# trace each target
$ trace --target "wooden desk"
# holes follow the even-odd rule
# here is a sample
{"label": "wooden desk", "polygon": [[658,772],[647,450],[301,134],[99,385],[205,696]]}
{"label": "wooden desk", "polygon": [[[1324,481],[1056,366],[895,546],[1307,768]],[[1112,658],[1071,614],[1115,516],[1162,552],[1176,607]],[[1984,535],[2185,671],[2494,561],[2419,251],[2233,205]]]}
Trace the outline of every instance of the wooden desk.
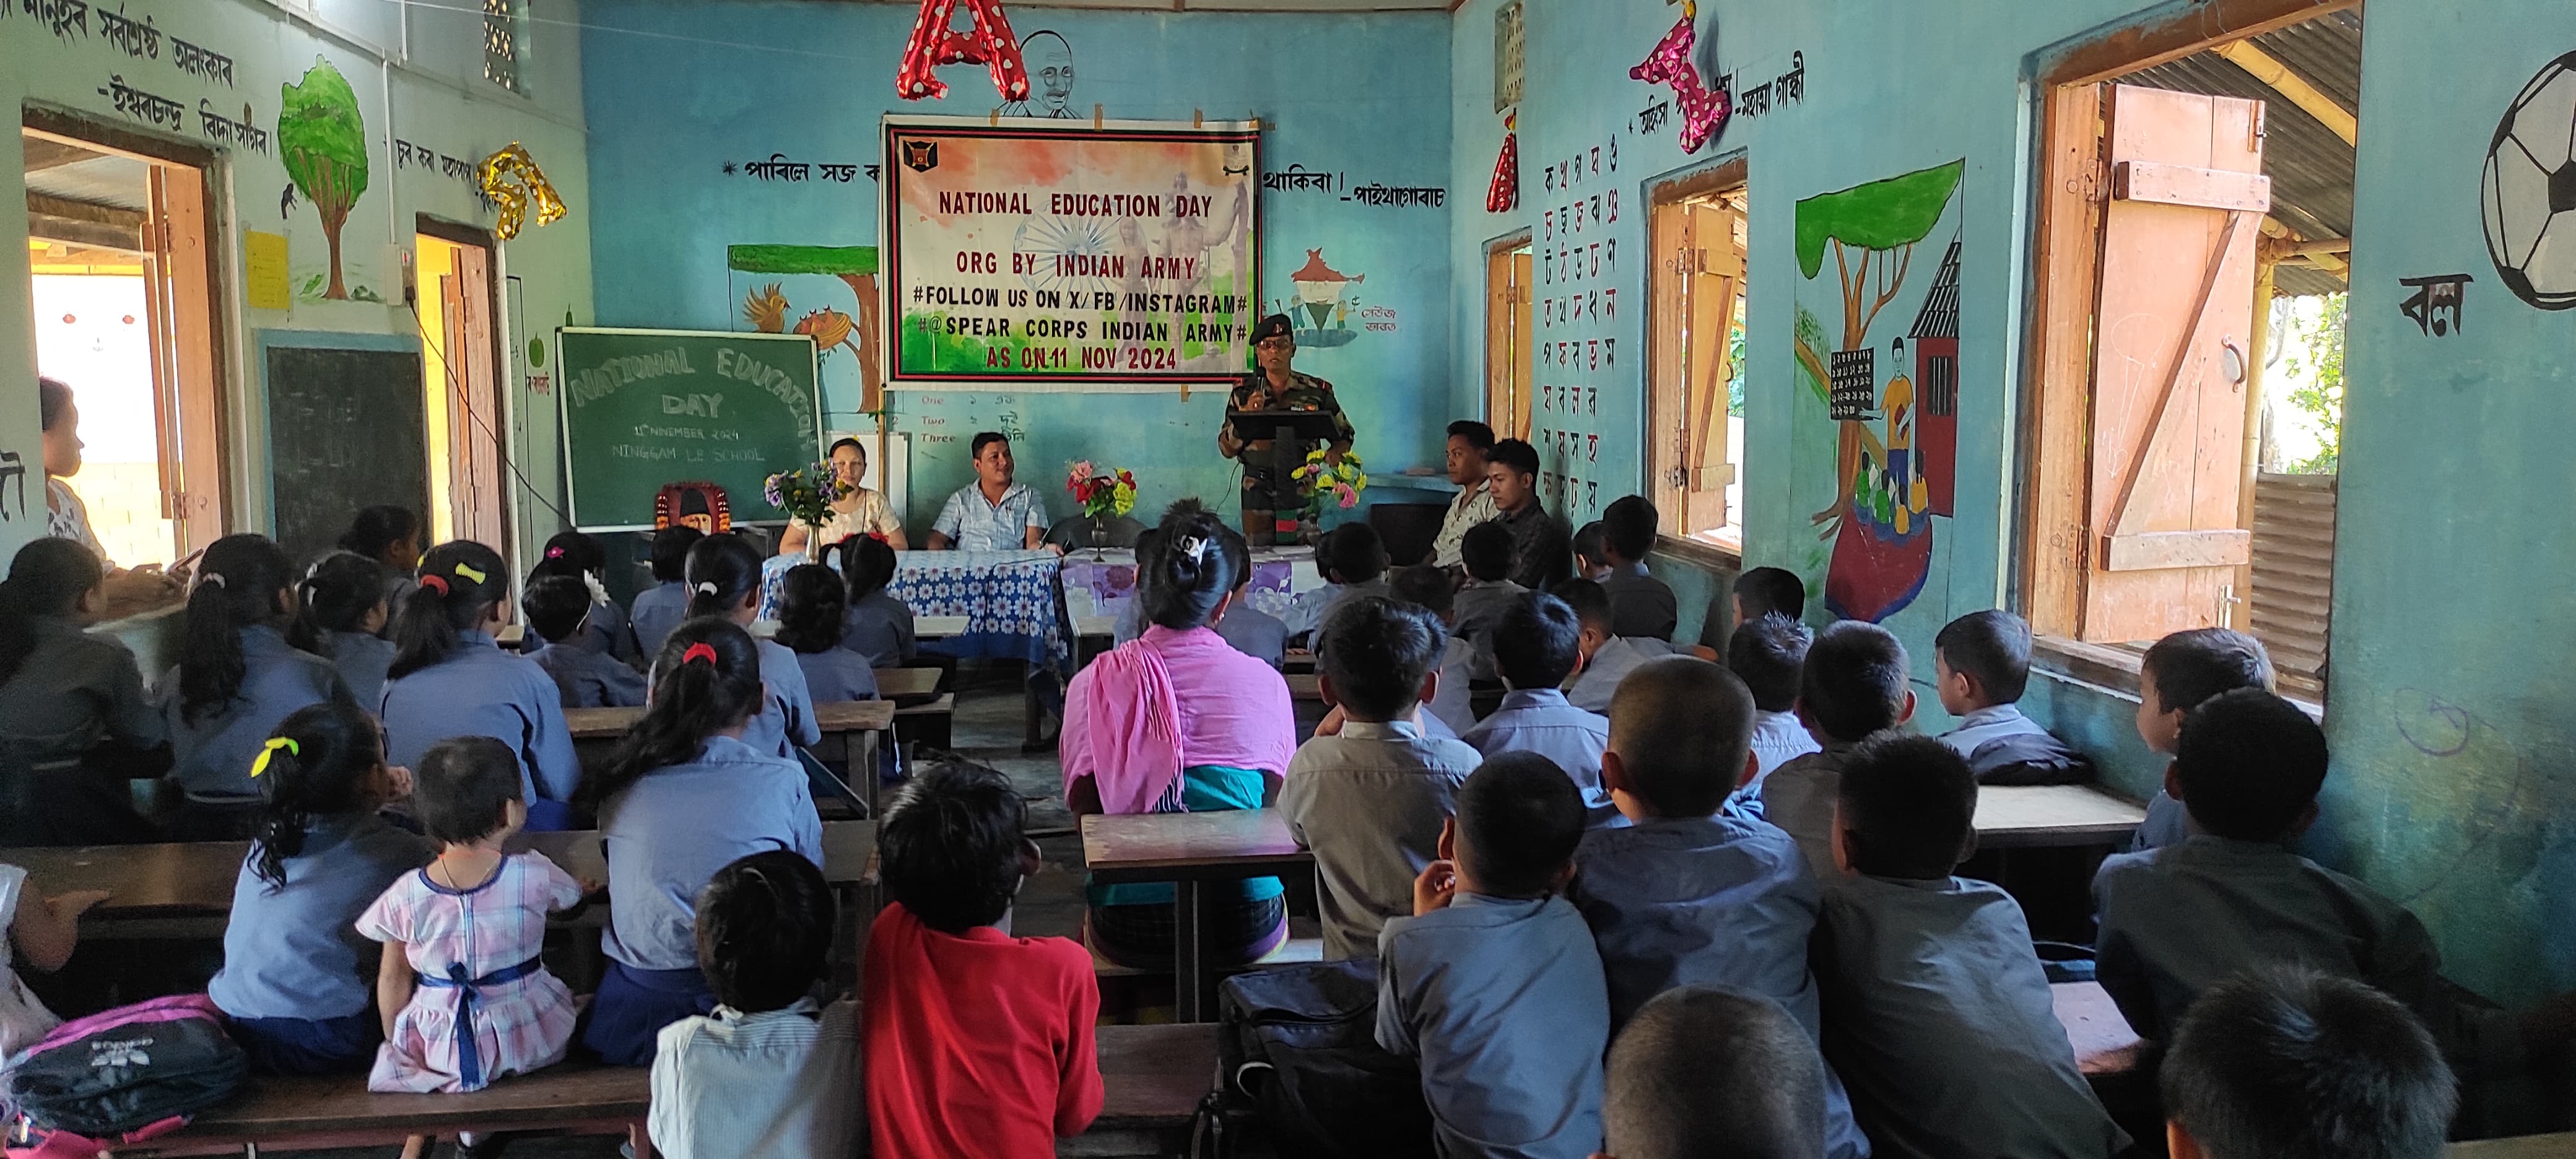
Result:
{"label": "wooden desk", "polygon": [[2142,806],[2090,785],[2057,785],[2049,786],[1981,786],[1975,818],[1980,848],[1991,849],[2106,845],[2125,846],[2145,814]]}
{"label": "wooden desk", "polygon": [[873,673],[881,696],[890,699],[917,696],[928,696],[935,693],[937,684],[943,673],[941,669],[930,667],[874,668]]}
{"label": "wooden desk", "polygon": [[[78,890],[106,889],[112,896],[83,915],[83,939],[124,939],[148,937],[219,935],[231,907],[237,874],[251,847],[248,842],[200,842],[118,846],[0,850],[0,861],[26,868],[32,887],[49,895]],[[822,824],[826,879],[836,887],[865,884],[876,847],[874,821],[835,821]],[[608,871],[597,830],[521,834],[510,842],[512,850],[538,850],[577,878],[604,882]]]}
{"label": "wooden desk", "polygon": [[1274,809],[1111,816],[1094,814],[1080,818],[1085,862],[1093,880],[1102,884],[1166,882],[1175,883],[1175,982],[1177,1014],[1182,1022],[1198,1022],[1212,1013],[1215,975],[1200,936],[1206,920],[1206,882],[1311,872],[1312,854],[1298,845],[1282,816]]}
{"label": "wooden desk", "polygon": [[[817,702],[814,707],[818,727],[825,733],[882,730],[891,726],[894,707],[888,700]],[[568,725],[574,741],[612,741],[620,737],[640,719],[644,711],[640,706],[565,710]]]}
{"label": "wooden desk", "polygon": [[1283,676],[1294,700],[1321,702],[1320,674],[1313,671],[1287,671]]}
{"label": "wooden desk", "polygon": [[2576,1133],[2554,1133],[2484,1141],[2451,1144],[2445,1151],[2446,1159],[2576,1159]]}

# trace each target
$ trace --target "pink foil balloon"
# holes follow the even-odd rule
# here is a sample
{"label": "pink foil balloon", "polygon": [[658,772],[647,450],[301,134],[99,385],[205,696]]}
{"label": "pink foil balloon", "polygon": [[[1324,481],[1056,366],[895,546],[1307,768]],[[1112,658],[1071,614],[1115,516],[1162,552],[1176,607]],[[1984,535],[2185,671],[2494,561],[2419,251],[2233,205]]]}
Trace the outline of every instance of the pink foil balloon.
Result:
{"label": "pink foil balloon", "polygon": [[1713,90],[1706,86],[1691,58],[1696,43],[1695,12],[1688,10],[1645,60],[1630,70],[1630,78],[1651,84],[1670,83],[1680,106],[1681,122],[1679,144],[1685,153],[1695,153],[1718,134],[1731,113],[1731,97],[1722,89]]}
{"label": "pink foil balloon", "polygon": [[905,101],[944,97],[948,87],[933,74],[938,66],[963,63],[988,65],[997,90],[1006,101],[1021,101],[1029,96],[1030,86],[1021,51],[998,0],[964,0],[973,15],[972,31],[960,32],[951,27],[958,0],[923,0],[922,11],[905,49],[897,79],[898,93]]}

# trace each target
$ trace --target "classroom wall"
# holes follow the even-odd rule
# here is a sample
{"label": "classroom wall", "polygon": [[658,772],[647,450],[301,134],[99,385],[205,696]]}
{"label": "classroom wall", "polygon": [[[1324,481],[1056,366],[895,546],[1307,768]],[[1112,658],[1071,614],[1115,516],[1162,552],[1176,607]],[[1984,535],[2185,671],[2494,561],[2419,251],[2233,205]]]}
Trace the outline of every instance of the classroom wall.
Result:
{"label": "classroom wall", "polygon": [[[2576,981],[2576,787],[2565,701],[2576,688],[2575,608],[2545,596],[2576,569],[2576,539],[2559,533],[2574,314],[2536,310],[2509,294],[2485,254],[2479,173],[2500,117],[2527,81],[2576,44],[2576,9],[2554,0],[2372,0],[2368,14],[2328,726],[2336,761],[2310,851],[2410,905],[2437,933],[2456,979],[2502,1001],[2525,1001]],[[1925,728],[1947,727],[1930,690],[1930,637],[1949,617],[2006,603],[2014,551],[2011,509],[2027,263],[2035,60],[2142,10],[2184,15],[2206,5],[2115,0],[1998,0],[1970,5],[1849,0],[1793,5],[1701,0],[1702,70],[1774,78],[1803,53],[1804,99],[1733,121],[1695,156],[1678,149],[1675,124],[1641,134],[1636,115],[1673,92],[1627,78],[1681,15],[1679,5],[1591,0],[1524,0],[1527,70],[1518,124],[1522,206],[1496,215],[1461,197],[1450,242],[1461,285],[1453,307],[1452,410],[1481,413],[1483,304],[1470,281],[1488,240],[1522,228],[1545,233],[1544,212],[1610,189],[1641,208],[1647,181],[1740,153],[1749,159],[1752,198],[1744,564],[1788,566],[1818,586],[1831,551],[1810,516],[1832,504],[1832,438],[1822,396],[1794,370],[1795,311],[1831,303],[1832,259],[1811,283],[1793,258],[1797,200],[1964,161],[1933,236],[1960,239],[1960,407],[1955,514],[1934,517],[1921,592],[1883,620],[1911,649]],[[1627,211],[1581,240],[1618,239],[1618,275],[1578,286],[1620,289],[1618,319],[1580,320],[1567,337],[1619,339],[1620,365],[1558,378],[1599,388],[1599,414],[1543,414],[1534,425],[1602,436],[1598,462],[1544,450],[1550,469],[1598,482],[1599,504],[1641,487],[1644,465],[1643,312],[1644,215]],[[1484,191],[1504,129],[1493,105],[1495,0],[1466,0],[1452,24],[1452,191]],[[2134,795],[2153,790],[2162,765],[2134,739],[2132,694],[2043,676],[2024,707],[2105,761],[2107,782]],[[2399,312],[2400,277],[2469,272],[2465,332],[2432,338]],[[1906,333],[1940,249],[1928,241],[1872,338]],[[1583,150],[1586,183],[1551,193],[1541,174]],[[1593,177],[1588,150],[1616,141],[1620,167]]]}
{"label": "classroom wall", "polygon": [[[900,102],[892,84],[916,6],[789,3],[592,2],[583,43],[597,212],[590,221],[603,326],[742,329],[740,279],[728,278],[727,246],[746,244],[875,246],[880,211],[874,181],[771,183],[724,171],[726,164],[783,153],[792,160],[875,164],[879,118],[886,113],[988,116],[1000,102],[982,68],[943,68],[946,99]],[[1077,77],[1071,106],[1083,118],[1180,121],[1261,118],[1267,122],[1260,168],[1347,172],[1350,185],[1443,186],[1449,138],[1447,24],[1440,13],[1349,15],[1160,14],[1012,7],[1013,29],[1024,39],[1051,29],[1071,46]],[[1331,270],[1361,281],[1348,292],[1394,330],[1361,330],[1345,346],[1301,349],[1296,367],[1330,380],[1359,431],[1356,449],[1374,475],[1440,462],[1450,358],[1446,240],[1454,207],[1374,208],[1325,193],[1265,194],[1262,297],[1274,310],[1313,250]],[[1232,510],[1238,472],[1213,450],[1226,392],[1222,388],[1148,394],[1026,392],[1003,385],[889,393],[892,429],[911,433],[913,461],[908,520],[917,541],[947,493],[969,481],[968,440],[980,429],[1014,434],[1020,479],[1043,493],[1057,519],[1078,513],[1061,486],[1065,465],[1086,458],[1132,468],[1140,481],[1140,517],[1188,494]],[[826,376],[827,409],[836,430],[859,424],[857,391]],[[755,496],[748,511],[737,496],[736,517],[770,518]]]}
{"label": "classroom wall", "polygon": [[[134,53],[103,36],[98,4],[60,31],[24,4],[0,7],[0,104],[67,110],[117,128],[219,149],[212,248],[222,266],[219,317],[225,357],[229,529],[271,531],[259,332],[282,331],[351,335],[361,344],[418,339],[417,322],[401,304],[400,252],[411,246],[419,213],[489,229],[496,216],[448,166],[396,160],[397,139],[469,165],[514,140],[525,144],[571,209],[571,222],[525,232],[499,249],[499,273],[513,278],[501,311],[512,356],[504,387],[519,472],[513,523],[523,554],[559,527],[551,510],[559,486],[550,375],[528,346],[568,316],[585,321],[591,308],[588,203],[578,42],[568,28],[536,23],[522,29],[519,94],[484,80],[481,14],[465,6],[397,5],[376,0],[127,0],[118,10],[159,34],[153,52]],[[318,60],[338,71],[354,95],[365,132],[368,180],[342,228],[343,279],[349,300],[327,300],[327,241],[310,201],[281,206],[288,179],[277,133],[283,85],[304,83]],[[25,218],[14,210],[0,219],[0,450],[21,454],[31,475],[24,511],[15,485],[0,490],[0,553],[10,553],[44,527]],[[246,230],[287,236],[290,307],[258,310],[247,305],[243,255]],[[115,110],[110,77],[185,107],[180,126],[156,125]],[[199,100],[268,131],[267,152],[208,140],[199,113]],[[233,83],[179,71],[175,38],[231,57]],[[0,161],[0,205],[21,203],[23,169],[14,145]],[[575,0],[550,0],[541,7],[548,20],[578,21]],[[151,419],[91,412],[84,424]]]}

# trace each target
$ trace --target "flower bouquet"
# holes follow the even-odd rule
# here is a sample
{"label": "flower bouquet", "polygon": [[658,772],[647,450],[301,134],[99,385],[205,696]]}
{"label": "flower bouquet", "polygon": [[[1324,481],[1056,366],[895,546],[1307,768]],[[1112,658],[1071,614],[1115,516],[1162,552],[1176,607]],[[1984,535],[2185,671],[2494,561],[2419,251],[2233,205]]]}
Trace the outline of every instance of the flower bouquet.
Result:
{"label": "flower bouquet", "polygon": [[1096,521],[1109,517],[1128,515],[1135,507],[1137,484],[1132,472],[1125,469],[1113,470],[1095,466],[1090,460],[1070,464],[1066,487],[1081,505],[1085,515]]}
{"label": "flower bouquet", "polygon": [[818,558],[823,545],[820,530],[832,519],[832,504],[855,494],[855,489],[840,478],[830,463],[826,461],[772,474],[765,480],[763,494],[771,505],[819,533],[808,536],[809,552]]}
{"label": "flower bouquet", "polygon": [[1305,515],[1309,521],[1319,522],[1328,497],[1339,509],[1348,510],[1357,506],[1360,494],[1369,485],[1361,458],[1354,452],[1344,452],[1337,463],[1327,463],[1327,449],[1319,447],[1309,452],[1305,464],[1292,472],[1292,478],[1306,500]]}

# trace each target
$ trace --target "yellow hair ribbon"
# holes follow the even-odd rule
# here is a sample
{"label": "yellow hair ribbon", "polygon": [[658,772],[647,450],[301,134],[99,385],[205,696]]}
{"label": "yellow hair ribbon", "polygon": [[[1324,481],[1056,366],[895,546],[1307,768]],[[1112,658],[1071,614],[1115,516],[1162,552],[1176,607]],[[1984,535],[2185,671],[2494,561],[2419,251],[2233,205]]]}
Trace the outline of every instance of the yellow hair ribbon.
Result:
{"label": "yellow hair ribbon", "polygon": [[250,775],[254,779],[264,774],[274,754],[281,749],[300,758],[300,745],[295,739],[284,737],[273,737],[266,741],[261,752],[254,761]]}
{"label": "yellow hair ribbon", "polygon": [[453,574],[478,585],[486,582],[487,574],[466,564],[460,563],[453,568]]}

